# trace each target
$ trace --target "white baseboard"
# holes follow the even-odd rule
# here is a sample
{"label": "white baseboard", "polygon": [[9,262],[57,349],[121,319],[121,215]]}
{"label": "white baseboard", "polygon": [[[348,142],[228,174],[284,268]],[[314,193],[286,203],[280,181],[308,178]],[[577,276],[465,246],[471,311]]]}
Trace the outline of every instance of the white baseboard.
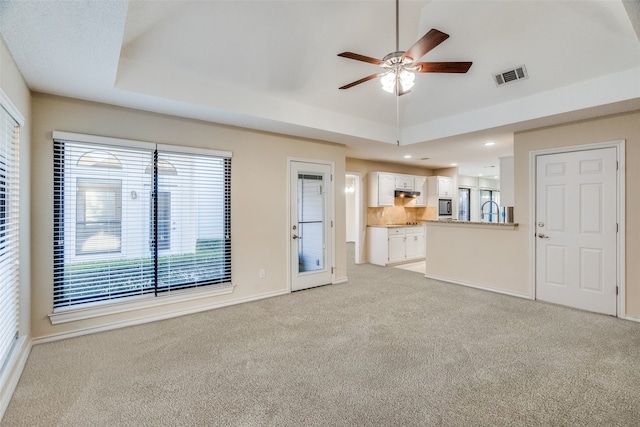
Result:
{"label": "white baseboard", "polygon": [[25,337],[20,337],[6,363],[5,368],[2,372],[0,378],[0,421],[1,421],[8,406],[19,380],[24,368],[32,347],[32,342]]}
{"label": "white baseboard", "polygon": [[425,273],[425,277],[436,280],[455,284],[474,288],[493,292],[516,297],[533,300],[534,298],[530,295],[493,288],[485,285],[462,281],[449,278],[426,274]]}
{"label": "white baseboard", "polygon": [[332,284],[339,284],[348,282],[348,277],[344,276],[345,277],[337,278],[335,279]]}
{"label": "white baseboard", "polygon": [[627,315],[623,317],[624,319],[636,322],[640,322],[640,318],[639,318],[632,316]]}
{"label": "white baseboard", "polygon": [[120,321],[96,327],[88,328],[80,330],[49,335],[36,338],[32,340],[33,345],[65,339],[100,332],[138,325],[196,313],[224,307],[273,297],[291,293],[287,288],[282,290],[276,291],[244,298],[240,298],[224,302],[208,304],[181,310],[172,311],[125,321]]}

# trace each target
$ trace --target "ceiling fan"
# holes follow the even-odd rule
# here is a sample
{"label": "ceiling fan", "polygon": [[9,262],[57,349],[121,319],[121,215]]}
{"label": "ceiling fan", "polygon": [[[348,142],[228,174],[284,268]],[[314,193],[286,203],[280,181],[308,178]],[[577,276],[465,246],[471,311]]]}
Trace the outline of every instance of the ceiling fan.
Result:
{"label": "ceiling fan", "polygon": [[383,71],[368,76],[343,86],[338,89],[347,89],[380,76],[383,89],[388,92],[393,93],[399,96],[409,93],[414,83],[415,73],[467,73],[473,62],[414,62],[447,39],[449,35],[436,29],[431,29],[427,33],[405,52],[399,50],[399,13],[398,6],[399,0],[396,0],[396,51],[388,54],[382,60],[350,52],[339,53],[338,56],[369,63],[382,67]]}

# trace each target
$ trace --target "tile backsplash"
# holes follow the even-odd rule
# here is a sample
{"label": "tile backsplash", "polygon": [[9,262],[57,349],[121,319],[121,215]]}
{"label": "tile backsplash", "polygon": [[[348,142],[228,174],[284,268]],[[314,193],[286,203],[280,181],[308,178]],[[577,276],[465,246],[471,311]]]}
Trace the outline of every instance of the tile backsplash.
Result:
{"label": "tile backsplash", "polygon": [[367,207],[367,225],[384,225],[405,224],[408,222],[414,222],[420,220],[437,219],[436,207],[406,207],[396,202],[396,205],[392,207]]}

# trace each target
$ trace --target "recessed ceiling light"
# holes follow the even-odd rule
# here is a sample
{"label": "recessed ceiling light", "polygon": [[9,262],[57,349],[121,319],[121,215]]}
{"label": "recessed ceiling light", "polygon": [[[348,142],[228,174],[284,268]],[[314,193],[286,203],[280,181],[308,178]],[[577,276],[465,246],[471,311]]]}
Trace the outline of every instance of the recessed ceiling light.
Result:
{"label": "recessed ceiling light", "polygon": [[477,175],[480,177],[481,177],[484,175],[482,174]]}
{"label": "recessed ceiling light", "polygon": [[451,166],[456,166],[459,164],[455,163],[451,163]]}
{"label": "recessed ceiling light", "polygon": [[412,158],[412,155],[404,155],[404,158],[407,159],[408,159]]}
{"label": "recessed ceiling light", "polygon": [[491,142],[486,142],[485,141],[484,146],[490,146],[495,145],[495,142],[489,141]]}

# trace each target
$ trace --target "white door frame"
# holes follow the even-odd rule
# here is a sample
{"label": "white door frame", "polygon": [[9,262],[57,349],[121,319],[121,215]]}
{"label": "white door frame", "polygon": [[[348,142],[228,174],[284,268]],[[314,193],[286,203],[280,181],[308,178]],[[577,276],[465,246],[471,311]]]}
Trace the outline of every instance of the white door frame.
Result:
{"label": "white door frame", "polygon": [[626,271],[625,254],[625,237],[626,233],[625,212],[626,201],[625,196],[626,169],[625,164],[625,140],[605,142],[570,146],[548,149],[534,150],[529,153],[529,168],[530,172],[529,189],[529,244],[531,256],[530,261],[530,294],[532,299],[536,299],[536,235],[537,231],[535,222],[537,208],[536,204],[537,184],[536,165],[537,157],[543,155],[564,153],[605,148],[616,148],[618,166],[617,177],[617,221],[618,225],[617,242],[617,281],[618,285],[617,306],[617,317],[626,318],[625,305],[625,275]]}
{"label": "white door frame", "polygon": [[360,264],[364,263],[363,255],[364,253],[362,244],[364,243],[362,224],[367,222],[363,220],[362,191],[362,174],[357,172],[350,172],[346,171],[344,175],[350,175],[355,177],[355,191],[354,195],[355,199],[355,226],[356,230],[355,237],[355,263]]}
{"label": "white door frame", "polygon": [[330,254],[331,283],[335,283],[336,272],[335,271],[335,247],[336,249],[335,236],[335,181],[334,177],[335,173],[335,165],[333,161],[327,161],[312,159],[292,157],[287,157],[287,217],[285,234],[287,249],[287,275],[288,291],[292,293],[292,283],[293,279],[292,275],[291,254],[291,202],[291,168],[292,162],[300,162],[325,165],[329,165],[330,169],[331,178],[328,184],[330,191],[330,197],[327,197],[326,201],[328,205],[328,210],[331,218],[327,218],[331,225],[330,233],[331,239],[330,248],[331,256]]}

